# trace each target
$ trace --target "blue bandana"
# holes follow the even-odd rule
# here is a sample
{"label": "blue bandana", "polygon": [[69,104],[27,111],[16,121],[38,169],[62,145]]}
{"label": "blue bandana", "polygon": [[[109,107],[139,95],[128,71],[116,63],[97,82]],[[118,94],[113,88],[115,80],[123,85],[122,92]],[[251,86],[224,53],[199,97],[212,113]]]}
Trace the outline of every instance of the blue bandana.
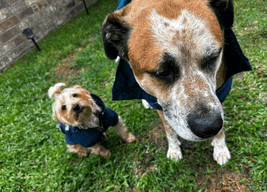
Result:
{"label": "blue bandana", "polygon": [[[232,76],[236,74],[244,71],[248,71],[252,70],[251,66],[248,59],[244,54],[240,47],[236,37],[232,29],[224,29],[225,41],[225,53],[224,51],[225,62],[227,66],[226,79],[225,83],[220,88],[216,90],[216,94],[221,103],[223,103],[230,92],[232,85],[233,80]],[[158,110],[162,110],[162,107],[157,103],[157,99],[153,96],[145,92],[139,85],[136,81],[132,71],[127,61],[120,59],[116,74],[116,77],[112,91],[112,100],[124,100],[145,99],[149,103],[151,107]],[[118,9],[119,10],[132,1],[130,0],[119,0]]]}
{"label": "blue bandana", "polygon": [[67,129],[67,126],[62,123],[60,123],[60,128],[62,132],[66,135],[66,143],[72,145],[76,145],[78,144],[84,147],[91,147],[98,143],[103,135],[104,131],[105,133],[109,127],[117,125],[118,121],[118,114],[114,111],[108,108],[106,108],[102,100],[97,96],[93,94],[91,94],[92,97],[96,103],[101,109],[99,113],[99,119],[100,123],[99,127],[84,129],[80,129],[77,127],[69,126]]}

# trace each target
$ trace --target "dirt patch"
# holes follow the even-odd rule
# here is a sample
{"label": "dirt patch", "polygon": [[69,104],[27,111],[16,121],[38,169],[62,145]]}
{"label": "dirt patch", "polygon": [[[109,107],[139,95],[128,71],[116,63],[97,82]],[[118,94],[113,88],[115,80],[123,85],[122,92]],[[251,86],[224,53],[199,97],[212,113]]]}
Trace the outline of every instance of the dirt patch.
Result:
{"label": "dirt patch", "polygon": [[[205,164],[202,166],[195,166],[195,170],[197,174],[196,179],[198,187],[202,190],[206,192],[248,192],[251,190],[244,183],[252,183],[252,179],[249,173],[250,171],[250,167],[246,167],[245,170],[240,173],[232,171],[226,169],[218,170],[218,165],[215,161],[211,161],[209,165]],[[164,150],[168,150],[168,144],[166,136],[164,127],[159,119],[155,126],[147,133],[149,134],[140,141],[144,144],[147,143],[154,143],[158,147]],[[157,165],[154,164],[153,157],[152,155],[147,154],[144,161],[140,162],[138,161],[134,163],[136,168],[135,173],[136,177],[139,178],[145,175],[158,169]],[[184,140],[178,137],[182,144],[182,151],[186,150],[188,155],[191,151],[195,151],[195,147],[200,147],[199,145],[194,145],[194,143]],[[203,152],[207,159],[212,159],[212,151],[208,146],[209,140],[207,143],[201,147]],[[207,170],[213,170],[213,173],[207,173]],[[193,156],[187,155],[186,159],[187,158],[193,158]],[[194,161],[194,159],[191,160]]]}
{"label": "dirt patch", "polygon": [[151,131],[148,132],[147,136],[142,138],[141,141],[143,144],[148,142],[150,143],[154,143],[155,145],[156,146],[165,150],[169,149],[168,148],[168,144],[166,136],[164,127],[160,120],[158,120],[157,125],[158,126],[153,126]]}
{"label": "dirt patch", "polygon": [[73,68],[72,65],[72,61],[76,58],[76,54],[73,54],[68,57],[63,59],[61,65],[56,67],[56,71],[57,75],[61,77],[65,80],[66,80],[74,76],[76,76],[80,75],[81,71],[81,69],[77,68]]}
{"label": "dirt patch", "polygon": [[207,192],[233,192],[237,191],[242,192],[248,192],[250,191],[248,187],[244,184],[243,183],[249,179],[245,178],[243,174],[240,174],[232,172],[230,173],[221,173],[211,174],[206,176],[201,180],[199,180],[198,185],[201,186],[203,182],[208,184],[206,191]]}
{"label": "dirt patch", "polygon": [[153,163],[154,157],[152,154],[146,154],[143,160],[141,161],[137,161],[133,163],[134,167],[136,167],[135,171],[135,175],[137,178],[141,178],[142,176],[146,175],[150,172],[152,172],[158,170],[158,166],[157,165]]}

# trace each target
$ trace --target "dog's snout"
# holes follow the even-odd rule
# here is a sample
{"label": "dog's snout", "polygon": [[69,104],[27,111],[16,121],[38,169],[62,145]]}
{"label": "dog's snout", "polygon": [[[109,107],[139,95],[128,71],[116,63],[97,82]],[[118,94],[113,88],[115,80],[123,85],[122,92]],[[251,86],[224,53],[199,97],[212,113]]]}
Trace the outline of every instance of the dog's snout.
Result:
{"label": "dog's snout", "polygon": [[76,104],[75,106],[74,104],[73,110],[74,112],[79,113],[82,109],[80,105]]}
{"label": "dog's snout", "polygon": [[188,123],[192,132],[201,138],[209,138],[216,135],[222,128],[223,124],[223,120],[220,114],[218,113],[216,113],[214,114],[202,116],[189,116],[188,119]]}

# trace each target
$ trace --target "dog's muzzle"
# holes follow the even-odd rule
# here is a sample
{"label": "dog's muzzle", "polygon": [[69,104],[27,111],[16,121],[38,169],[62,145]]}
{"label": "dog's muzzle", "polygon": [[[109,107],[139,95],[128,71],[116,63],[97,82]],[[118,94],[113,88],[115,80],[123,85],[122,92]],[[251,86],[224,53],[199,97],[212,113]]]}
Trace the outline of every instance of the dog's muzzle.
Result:
{"label": "dog's muzzle", "polygon": [[169,124],[176,132],[179,136],[186,140],[191,141],[202,141],[215,136],[222,130],[223,126],[223,114],[222,109],[218,108],[210,109],[203,105],[199,105],[199,107],[189,113],[184,113],[185,110],[177,110],[178,107],[169,106],[163,109],[163,111],[165,118]]}
{"label": "dog's muzzle", "polygon": [[78,104],[77,104],[73,107],[73,111],[78,114],[79,112],[80,114],[83,110],[83,107]]}

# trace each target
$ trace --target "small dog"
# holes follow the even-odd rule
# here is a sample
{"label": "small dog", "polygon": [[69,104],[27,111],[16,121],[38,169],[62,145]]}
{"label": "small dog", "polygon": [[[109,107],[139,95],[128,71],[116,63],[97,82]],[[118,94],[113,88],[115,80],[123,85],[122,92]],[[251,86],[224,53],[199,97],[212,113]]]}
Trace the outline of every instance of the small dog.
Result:
{"label": "small dog", "polygon": [[49,97],[52,98],[55,94],[55,101],[53,105],[53,115],[55,119],[61,122],[59,127],[64,134],[66,134],[66,138],[67,146],[70,152],[76,153],[80,156],[86,157],[90,152],[94,154],[100,155],[102,157],[106,158],[112,155],[110,151],[99,144],[100,139],[105,133],[110,126],[114,126],[119,134],[125,142],[130,143],[136,141],[136,137],[132,134],[128,132],[128,129],[121,118],[117,113],[110,109],[105,107],[104,103],[98,96],[91,94],[86,90],[80,87],[81,86],[76,86],[62,90],[60,89],[66,86],[65,83],[58,83],[51,87],[48,92]]}

